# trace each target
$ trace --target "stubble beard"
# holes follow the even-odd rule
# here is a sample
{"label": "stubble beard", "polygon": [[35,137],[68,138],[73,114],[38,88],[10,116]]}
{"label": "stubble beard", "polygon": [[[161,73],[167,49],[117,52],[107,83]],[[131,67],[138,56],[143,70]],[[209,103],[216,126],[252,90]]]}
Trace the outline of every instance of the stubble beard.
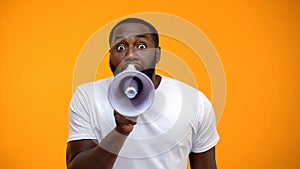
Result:
{"label": "stubble beard", "polygon": [[[154,57],[151,64],[151,68],[149,68],[139,71],[143,73],[152,80],[152,78],[155,73],[155,69],[156,61],[155,57]],[[112,63],[111,58],[109,61],[109,65],[111,70],[114,75],[114,76],[121,72],[119,72],[116,74],[115,74],[117,69]]]}

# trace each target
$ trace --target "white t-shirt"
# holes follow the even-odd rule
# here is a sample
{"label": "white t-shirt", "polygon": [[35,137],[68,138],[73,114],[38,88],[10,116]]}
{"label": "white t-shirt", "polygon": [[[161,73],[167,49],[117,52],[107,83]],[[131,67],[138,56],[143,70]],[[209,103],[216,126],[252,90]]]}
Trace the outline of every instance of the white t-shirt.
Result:
{"label": "white t-shirt", "polygon": [[[200,153],[208,150],[216,145],[219,139],[216,127],[214,110],[211,104],[207,98],[203,93],[192,87],[179,81],[163,76],[159,86],[155,91],[155,96],[154,103],[148,111],[138,117],[137,123],[125,142],[114,165],[113,169],[122,169],[126,168],[135,169],[187,169],[187,164],[188,156],[190,152]],[[69,134],[68,141],[87,139],[92,139],[100,141],[115,127],[115,122],[113,114],[113,110],[108,101],[107,94],[108,88],[113,78],[108,78],[98,81],[84,84],[79,86],[74,93],[69,108]]]}

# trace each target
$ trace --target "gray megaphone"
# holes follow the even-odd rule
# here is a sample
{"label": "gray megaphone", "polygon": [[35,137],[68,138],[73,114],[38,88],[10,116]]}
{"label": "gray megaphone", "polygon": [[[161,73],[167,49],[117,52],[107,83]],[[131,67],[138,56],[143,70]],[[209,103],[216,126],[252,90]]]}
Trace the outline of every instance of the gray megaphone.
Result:
{"label": "gray megaphone", "polygon": [[112,81],[109,87],[108,92],[108,99],[111,106],[118,112],[124,116],[128,117],[132,117],[139,116],[150,108],[154,100],[155,93],[155,89],[153,84],[150,78],[144,74],[140,72],[135,69],[134,65],[128,65],[127,69],[120,73],[115,76]]}

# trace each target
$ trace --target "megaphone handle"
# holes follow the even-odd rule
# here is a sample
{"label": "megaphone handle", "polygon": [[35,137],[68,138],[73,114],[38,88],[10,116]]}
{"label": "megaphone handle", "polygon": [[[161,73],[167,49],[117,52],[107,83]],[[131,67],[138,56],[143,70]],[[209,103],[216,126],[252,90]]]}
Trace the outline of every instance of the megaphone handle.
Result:
{"label": "megaphone handle", "polygon": [[137,121],[138,116],[128,117],[130,116],[124,116],[125,118],[131,121],[136,123]]}

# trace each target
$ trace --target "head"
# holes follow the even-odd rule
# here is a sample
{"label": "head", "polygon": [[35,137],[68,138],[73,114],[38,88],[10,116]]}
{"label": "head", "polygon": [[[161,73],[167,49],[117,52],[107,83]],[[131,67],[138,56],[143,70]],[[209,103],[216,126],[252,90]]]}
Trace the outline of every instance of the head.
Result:
{"label": "head", "polygon": [[111,49],[110,50],[110,66],[112,71],[115,75],[122,71],[130,64],[134,64],[137,69],[145,73],[151,78],[154,74],[156,65],[159,61],[160,57],[160,53],[158,33],[154,26],[147,22],[143,20],[135,18],[128,18],[117,23],[110,32],[109,41]]}

